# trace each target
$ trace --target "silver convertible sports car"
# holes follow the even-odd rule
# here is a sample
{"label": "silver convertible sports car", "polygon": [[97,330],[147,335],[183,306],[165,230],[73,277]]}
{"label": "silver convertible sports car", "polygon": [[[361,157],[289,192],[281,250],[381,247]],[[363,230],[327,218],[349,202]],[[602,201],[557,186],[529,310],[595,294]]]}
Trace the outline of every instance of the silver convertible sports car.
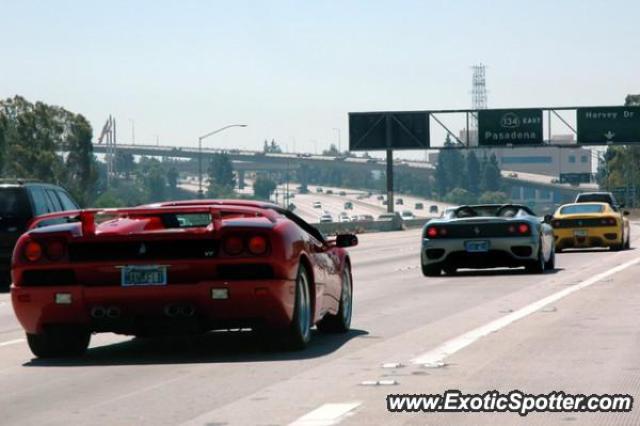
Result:
{"label": "silver convertible sports car", "polygon": [[422,271],[425,276],[439,276],[443,270],[447,274],[455,274],[459,268],[479,269],[501,267],[525,267],[528,272],[539,273],[555,268],[555,257],[553,229],[549,223],[551,217],[540,219],[526,206],[511,204],[504,205],[486,205],[460,206],[450,211],[441,218],[431,220],[424,226],[422,237],[421,260]]}

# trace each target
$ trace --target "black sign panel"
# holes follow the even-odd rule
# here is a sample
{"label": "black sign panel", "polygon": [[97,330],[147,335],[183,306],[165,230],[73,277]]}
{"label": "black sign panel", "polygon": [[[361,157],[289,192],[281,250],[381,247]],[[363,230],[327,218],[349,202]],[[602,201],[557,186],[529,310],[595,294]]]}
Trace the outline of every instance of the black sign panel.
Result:
{"label": "black sign panel", "polygon": [[578,143],[583,144],[597,144],[602,145],[612,143],[640,143],[640,107],[588,107],[577,109]]}
{"label": "black sign panel", "polygon": [[542,144],[543,140],[543,130],[542,109],[494,109],[490,110],[478,110],[478,138],[480,146],[509,145],[531,145]]}
{"label": "black sign panel", "polygon": [[424,112],[373,112],[371,113],[349,113],[349,150],[354,151],[370,151],[391,149],[396,150],[429,149],[429,115]]}

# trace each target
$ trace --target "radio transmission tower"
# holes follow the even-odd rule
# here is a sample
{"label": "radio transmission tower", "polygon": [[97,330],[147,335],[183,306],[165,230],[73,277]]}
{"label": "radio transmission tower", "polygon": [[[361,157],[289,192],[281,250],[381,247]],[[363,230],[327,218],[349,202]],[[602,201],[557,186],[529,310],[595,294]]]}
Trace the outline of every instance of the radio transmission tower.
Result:
{"label": "radio transmission tower", "polygon": [[[476,110],[487,109],[488,104],[487,100],[486,79],[486,66],[482,64],[471,66],[473,71],[472,80],[472,109]],[[478,137],[478,133],[477,114],[471,114],[471,119],[469,125],[470,129],[469,134],[469,138],[472,145],[477,145]]]}
{"label": "radio transmission tower", "polygon": [[472,80],[472,109],[487,109],[487,101],[486,78],[486,66],[482,64],[472,66],[473,73]]}

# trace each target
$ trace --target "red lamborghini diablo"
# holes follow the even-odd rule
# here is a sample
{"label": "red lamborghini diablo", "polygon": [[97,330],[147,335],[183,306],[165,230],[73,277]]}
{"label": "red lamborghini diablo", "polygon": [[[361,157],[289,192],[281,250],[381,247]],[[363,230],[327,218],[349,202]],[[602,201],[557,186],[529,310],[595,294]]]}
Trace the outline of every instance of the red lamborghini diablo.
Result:
{"label": "red lamborghini diablo", "polygon": [[265,331],[285,341],[290,349],[303,348],[309,342],[313,325],[324,332],[346,332],[350,327],[352,308],[352,282],[349,256],[343,247],[357,245],[357,237],[347,234],[328,240],[316,229],[291,212],[269,203],[235,200],[194,200],[156,204],[132,208],[82,210],[48,214],[35,218],[28,231],[20,237],[13,252],[11,293],[14,310],[26,333],[30,349],[38,357],[74,356],[86,352],[92,332],[110,332],[140,336],[181,333],[202,333],[210,330],[249,327]]}

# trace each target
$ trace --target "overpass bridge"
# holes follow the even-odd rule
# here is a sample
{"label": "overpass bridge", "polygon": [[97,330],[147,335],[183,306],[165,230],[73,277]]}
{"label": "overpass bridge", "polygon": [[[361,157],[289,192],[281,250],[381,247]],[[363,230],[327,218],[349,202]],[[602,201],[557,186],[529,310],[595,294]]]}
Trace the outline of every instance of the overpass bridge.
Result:
{"label": "overpass bridge", "polygon": [[[375,170],[382,171],[386,170],[386,161],[381,159],[344,156],[330,156],[301,153],[265,153],[261,151],[254,151],[234,149],[202,148],[202,154],[226,153],[230,158],[238,175],[238,182],[243,183],[245,172],[295,170],[304,164],[323,167],[330,164],[332,167],[359,168],[371,171]],[[551,177],[537,174],[503,171],[503,179],[512,200],[533,205],[546,210],[555,205],[573,201],[577,193],[595,189],[593,185],[574,186],[553,182]],[[194,147],[181,147],[162,145],[141,145],[117,144],[117,150],[139,156],[149,156],[188,159],[198,159],[199,151]],[[422,161],[394,160],[394,168],[424,175],[425,179],[433,173],[434,169],[430,164]],[[93,144],[94,153],[107,154],[107,146],[100,144]]]}

